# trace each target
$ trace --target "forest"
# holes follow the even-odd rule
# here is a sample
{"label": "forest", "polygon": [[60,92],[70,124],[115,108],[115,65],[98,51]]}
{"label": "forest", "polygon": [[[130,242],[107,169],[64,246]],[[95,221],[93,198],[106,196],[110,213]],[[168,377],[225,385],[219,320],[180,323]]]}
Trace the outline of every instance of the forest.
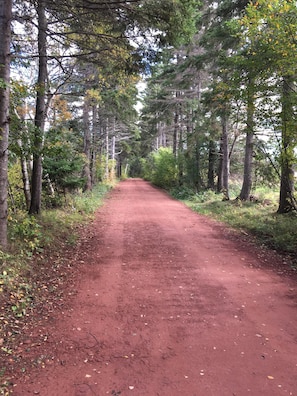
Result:
{"label": "forest", "polygon": [[[278,192],[277,214],[296,216],[297,203],[294,187],[296,183],[297,109],[296,81],[297,71],[297,7],[295,1],[285,0],[232,1],[158,0],[59,0],[33,0],[23,1],[1,0],[0,6],[0,246],[4,252],[10,245],[10,226],[26,234],[36,226],[35,219],[42,211],[69,206],[69,196],[89,193],[97,185],[128,177],[141,177],[180,196],[213,191],[220,201],[249,202],[256,199],[255,192],[259,185]],[[235,181],[239,187],[235,195],[229,190]]]}

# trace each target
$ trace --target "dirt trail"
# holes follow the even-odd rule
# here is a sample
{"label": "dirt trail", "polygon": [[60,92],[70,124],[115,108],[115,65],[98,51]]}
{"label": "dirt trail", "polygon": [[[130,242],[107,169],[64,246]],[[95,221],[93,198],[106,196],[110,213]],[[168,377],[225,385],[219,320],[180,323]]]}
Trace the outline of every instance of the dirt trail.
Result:
{"label": "dirt trail", "polygon": [[252,396],[297,395],[297,290],[295,282],[262,265],[258,254],[235,238],[222,226],[192,212],[182,204],[171,199],[165,194],[141,180],[127,180],[116,187],[104,207],[100,210],[86,240],[82,242],[77,259],[83,262],[78,294],[72,302],[69,310],[44,331],[48,334],[47,346],[54,358],[44,368],[34,371],[15,386],[13,395],[70,396],[127,396]]}

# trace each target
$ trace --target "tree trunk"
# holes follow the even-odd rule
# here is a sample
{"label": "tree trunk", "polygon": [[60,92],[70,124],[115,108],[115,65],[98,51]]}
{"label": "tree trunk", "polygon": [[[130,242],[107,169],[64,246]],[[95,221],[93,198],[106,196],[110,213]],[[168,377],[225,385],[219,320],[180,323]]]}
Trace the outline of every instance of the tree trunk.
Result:
{"label": "tree trunk", "polygon": [[240,194],[238,199],[245,201],[249,199],[251,191],[252,185],[252,173],[253,153],[254,131],[254,109],[255,111],[254,102],[254,82],[252,78],[250,78],[248,84],[247,91],[248,89],[247,108],[247,117],[246,140],[245,147],[244,170],[244,175],[243,182]]}
{"label": "tree trunk", "polygon": [[178,155],[179,147],[179,132],[180,126],[179,124],[181,112],[180,105],[178,102],[178,98],[180,97],[180,91],[176,91],[175,96],[177,100],[177,102],[175,105],[174,121],[173,136],[173,153],[175,158],[177,159]]}
{"label": "tree trunk", "polygon": [[218,164],[218,168],[217,172],[218,176],[217,183],[217,193],[218,193],[222,192],[223,188],[223,144],[222,137],[221,135],[220,144],[219,155]]}
{"label": "tree trunk", "polygon": [[297,210],[296,200],[294,197],[294,169],[293,171],[295,142],[296,141],[295,134],[296,134],[294,122],[293,96],[295,92],[295,89],[292,77],[284,77],[283,83],[282,112],[282,140],[281,163],[281,179],[280,192],[279,205],[277,213],[281,214],[289,212],[293,210]]}
{"label": "tree trunk", "polygon": [[224,200],[228,200],[230,199],[229,194],[229,165],[230,161],[229,154],[228,133],[228,120],[226,115],[224,115],[221,120],[222,126],[222,188],[223,186],[222,191],[224,195]]}
{"label": "tree trunk", "polygon": [[111,148],[112,154],[111,152],[112,163],[111,165],[110,178],[112,182],[115,179],[116,175],[116,137],[114,136],[112,136]]}
{"label": "tree trunk", "polygon": [[9,125],[9,108],[10,94],[9,90],[10,74],[10,52],[11,30],[12,8],[12,0],[5,0],[0,2],[0,82],[0,249],[5,250],[7,246],[7,219],[8,205],[7,201],[8,191],[8,147]]}
{"label": "tree trunk", "polygon": [[173,153],[175,158],[177,158],[178,152],[178,136],[179,122],[178,124],[179,118],[179,113],[177,109],[176,110],[174,117],[174,122],[173,139]]}
{"label": "tree trunk", "polygon": [[20,156],[22,175],[23,187],[26,204],[26,209],[29,210],[31,201],[31,197],[30,184],[28,167],[27,160],[23,152],[23,144],[21,139],[17,139],[19,140],[17,142],[21,152],[21,156]]}
{"label": "tree trunk", "polygon": [[199,138],[196,139],[195,150],[195,163],[194,170],[195,168],[194,178],[194,182],[196,190],[199,191],[203,186],[203,182],[201,174],[201,146],[199,140]]}
{"label": "tree trunk", "polygon": [[215,173],[216,153],[216,149],[215,142],[211,139],[209,143],[208,165],[208,177],[207,188],[213,190],[215,189],[215,183],[214,179],[215,177]]}
{"label": "tree trunk", "polygon": [[37,4],[38,26],[38,43],[39,67],[37,85],[36,114],[35,112],[35,133],[33,139],[33,145],[34,149],[33,156],[33,164],[31,186],[31,203],[29,211],[30,214],[39,214],[41,209],[42,176],[42,152],[45,126],[46,108],[46,92],[47,70],[47,36],[46,32],[47,26],[47,22],[45,12],[45,0],[38,0]]}
{"label": "tree trunk", "polygon": [[183,184],[184,168],[184,162],[183,135],[183,131],[181,127],[180,129],[178,141],[178,155],[177,159],[178,171],[178,184],[181,186]]}
{"label": "tree trunk", "polygon": [[92,188],[91,176],[90,165],[90,156],[91,136],[90,123],[89,116],[90,106],[88,98],[85,95],[84,101],[83,114],[84,136],[84,145],[85,163],[83,171],[83,175],[86,181],[83,190],[86,191],[90,191]]}
{"label": "tree trunk", "polygon": [[105,166],[105,180],[109,181],[109,125],[109,121],[107,118],[106,124],[106,128],[105,143],[106,149]]}
{"label": "tree trunk", "polygon": [[99,105],[95,104],[92,107],[92,133],[91,137],[90,158],[90,171],[91,185],[92,189],[93,187],[96,182],[96,172],[95,165],[96,167],[97,148],[96,144],[97,140],[98,130],[97,132],[98,126],[98,106]]}

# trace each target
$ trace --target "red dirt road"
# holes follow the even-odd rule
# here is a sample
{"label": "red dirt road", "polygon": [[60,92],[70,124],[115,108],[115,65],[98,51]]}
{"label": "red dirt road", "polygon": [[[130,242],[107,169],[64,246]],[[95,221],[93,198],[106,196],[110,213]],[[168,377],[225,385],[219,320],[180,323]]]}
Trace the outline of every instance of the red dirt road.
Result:
{"label": "red dirt road", "polygon": [[94,223],[89,229],[88,238],[81,243],[77,260],[83,261],[78,293],[71,303],[69,310],[58,316],[53,326],[44,330],[48,335],[47,346],[52,355],[51,362],[31,373],[15,386],[13,395],[70,396],[181,396],[254,396],[297,395],[297,292],[296,281],[278,274],[272,267],[264,265],[264,257],[219,224],[193,213],[183,205],[141,180],[127,180],[116,187],[103,207],[99,210]]}

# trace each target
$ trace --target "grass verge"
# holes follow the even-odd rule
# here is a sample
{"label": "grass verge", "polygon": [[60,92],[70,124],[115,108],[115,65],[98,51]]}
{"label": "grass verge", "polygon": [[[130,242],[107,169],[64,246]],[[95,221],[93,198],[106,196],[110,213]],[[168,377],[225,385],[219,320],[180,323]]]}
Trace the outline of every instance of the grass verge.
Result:
{"label": "grass verge", "polygon": [[278,200],[278,192],[269,190],[263,188],[259,188],[253,193],[254,201],[244,202],[234,199],[227,201],[223,201],[223,196],[210,191],[206,191],[199,193],[195,193],[192,191],[181,192],[173,191],[173,196],[181,200],[194,211],[208,216],[214,218],[227,224],[234,228],[244,231],[256,237],[258,242],[283,254],[290,256],[292,260],[292,265],[297,267],[297,216],[295,212],[281,215],[277,214]]}

